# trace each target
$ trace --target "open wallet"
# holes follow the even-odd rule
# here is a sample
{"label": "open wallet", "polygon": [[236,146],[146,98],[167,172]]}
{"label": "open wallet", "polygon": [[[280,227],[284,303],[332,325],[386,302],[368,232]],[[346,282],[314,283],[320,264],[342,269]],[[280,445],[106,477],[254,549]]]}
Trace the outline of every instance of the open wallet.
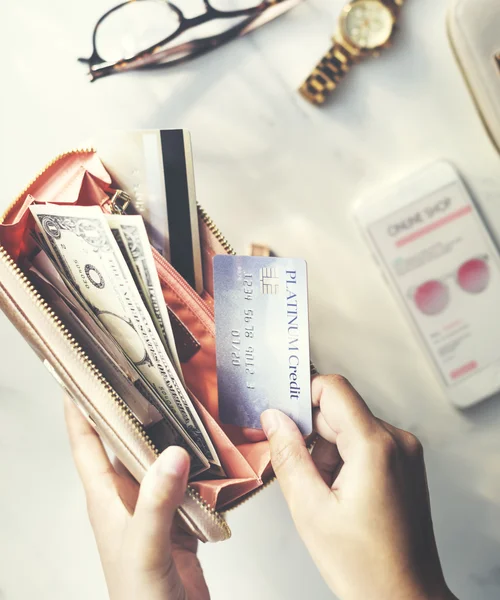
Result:
{"label": "open wallet", "polygon": [[[68,327],[56,308],[31,275],[32,262],[37,250],[35,242],[35,220],[29,207],[55,205],[95,206],[110,214],[118,212],[116,184],[94,149],[75,149],[53,159],[12,203],[0,220],[0,306],[111,450],[139,482],[168,443],[157,431],[148,430],[98,367],[104,357],[94,355],[93,346],[80,343],[78,333]],[[223,514],[243,501],[273,479],[268,441],[249,442],[239,427],[224,425],[219,420],[213,299],[213,273],[212,260],[215,254],[235,252],[203,209],[198,207],[204,289],[199,295],[156,250],[152,250],[165,302],[168,308],[186,389],[220,460],[221,472],[214,475],[209,471],[191,479],[179,512],[183,525],[202,541],[217,542],[229,538],[231,533]]]}

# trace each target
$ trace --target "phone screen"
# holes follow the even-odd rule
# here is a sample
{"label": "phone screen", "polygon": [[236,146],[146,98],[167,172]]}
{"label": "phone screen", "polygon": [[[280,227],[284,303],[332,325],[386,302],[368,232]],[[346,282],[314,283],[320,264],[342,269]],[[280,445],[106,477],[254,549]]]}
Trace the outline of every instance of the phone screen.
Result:
{"label": "phone screen", "polygon": [[460,181],[454,181],[426,196],[370,224],[368,231],[388,274],[402,298],[446,384],[452,387],[500,360],[500,265],[497,251],[472,201]]}

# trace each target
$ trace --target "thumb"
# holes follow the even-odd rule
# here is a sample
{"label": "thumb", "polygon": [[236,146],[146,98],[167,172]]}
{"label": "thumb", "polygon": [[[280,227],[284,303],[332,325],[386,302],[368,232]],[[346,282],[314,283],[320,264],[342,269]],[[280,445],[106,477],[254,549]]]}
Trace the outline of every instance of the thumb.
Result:
{"label": "thumb", "polygon": [[190,460],[186,451],[176,446],[170,446],[163,452],[147,473],[142,482],[136,507],[132,520],[130,533],[134,550],[135,559],[140,562],[141,567],[149,573],[157,573],[162,576],[169,572],[175,579],[179,579],[171,558],[171,531],[176,511],[182,501],[186,490],[189,471]]}
{"label": "thumb", "polygon": [[270,445],[271,460],[273,468],[292,515],[297,524],[307,521],[313,512],[318,510],[318,503],[330,496],[330,490],[323,480],[314,463],[309,452],[306,447],[303,437],[295,423],[288,416],[277,410],[267,410],[261,416],[261,423]]}

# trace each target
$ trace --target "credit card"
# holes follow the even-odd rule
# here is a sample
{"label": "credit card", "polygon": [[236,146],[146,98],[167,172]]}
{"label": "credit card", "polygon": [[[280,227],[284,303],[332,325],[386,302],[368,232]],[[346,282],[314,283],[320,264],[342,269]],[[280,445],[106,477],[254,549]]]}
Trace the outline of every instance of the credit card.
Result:
{"label": "credit card", "polygon": [[219,413],[222,423],[260,429],[260,414],[268,408],[279,409],[293,419],[305,436],[312,432],[312,423],[307,276],[307,267],[304,260],[291,258],[216,255],[214,259],[214,285]]}
{"label": "credit card", "polygon": [[167,205],[170,251],[170,262],[174,267],[199,294],[204,291],[200,239],[195,187],[192,146],[189,132],[185,130],[160,130],[160,137]]}
{"label": "credit card", "polygon": [[97,148],[99,156],[113,179],[113,185],[126,192],[131,199],[134,211],[143,217],[151,244],[165,257],[200,295],[204,289],[196,196],[191,139],[188,131],[179,129],[167,130],[139,130],[102,132],[91,141],[91,146]]}
{"label": "credit card", "polygon": [[113,179],[113,185],[126,192],[131,199],[135,211],[142,216],[145,222],[150,242],[155,249],[163,255],[166,260],[170,261],[170,244],[165,181],[160,132],[156,130],[102,131],[91,139],[91,146],[97,148],[101,160]]}

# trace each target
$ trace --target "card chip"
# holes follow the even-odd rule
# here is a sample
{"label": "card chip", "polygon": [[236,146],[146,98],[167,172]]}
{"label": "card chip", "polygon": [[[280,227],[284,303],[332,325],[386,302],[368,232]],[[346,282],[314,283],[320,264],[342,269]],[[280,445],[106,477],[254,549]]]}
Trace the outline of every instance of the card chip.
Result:
{"label": "card chip", "polygon": [[279,278],[277,269],[272,267],[268,268],[260,268],[260,288],[262,294],[270,295],[279,294]]}

